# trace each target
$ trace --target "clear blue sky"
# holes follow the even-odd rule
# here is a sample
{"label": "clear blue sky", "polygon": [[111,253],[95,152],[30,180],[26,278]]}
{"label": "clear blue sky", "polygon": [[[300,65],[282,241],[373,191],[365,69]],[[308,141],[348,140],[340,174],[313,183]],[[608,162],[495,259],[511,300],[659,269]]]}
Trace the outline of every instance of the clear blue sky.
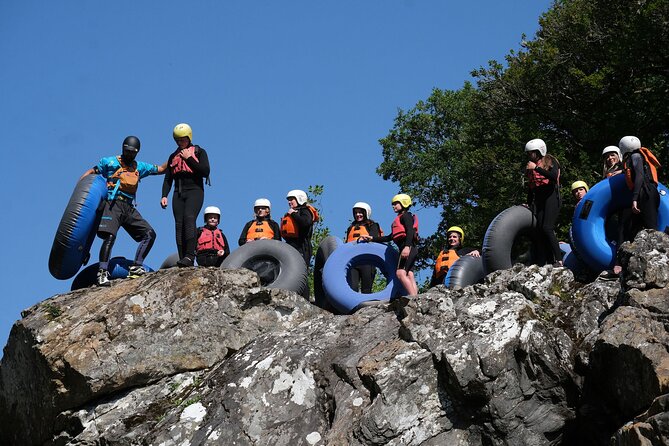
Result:
{"label": "clear blue sky", "polygon": [[[235,242],[244,223],[252,217],[252,202],[260,196],[272,200],[275,220],[286,210],[285,192],[321,183],[325,188],[322,205],[325,222],[336,235],[342,235],[350,220],[353,202],[370,202],[375,218],[387,232],[394,216],[389,200],[399,189],[374,173],[382,158],[378,139],[389,133],[398,108],[407,109],[429,96],[433,88],[458,89],[470,76],[470,71],[519,47],[522,33],[534,37],[540,16],[552,3],[547,0],[522,0],[465,2],[424,0],[314,1],[115,1],[111,2],[6,0],[0,19],[0,50],[3,58],[0,77],[5,168],[0,180],[4,196],[0,231],[6,254],[2,263],[3,293],[0,303],[0,344],[4,346],[11,327],[24,309],[55,294],[69,291],[71,281],[57,281],[48,273],[48,256],[61,215],[78,177],[102,157],[118,154],[124,137],[133,133],[142,140],[139,160],[161,164],[175,147],[171,133],[174,124],[187,121],[193,128],[194,142],[207,149],[212,167],[212,186],[205,189],[205,205],[218,205],[222,211],[221,229]],[[162,176],[143,179],[138,193],[138,209],[157,231],[158,239],[146,262],[156,269],[175,248],[172,213],[159,207]],[[422,235],[435,231],[439,215],[435,209],[418,209]],[[112,254],[133,257],[136,245],[122,230]],[[97,261],[100,241],[95,240],[91,262]]]}

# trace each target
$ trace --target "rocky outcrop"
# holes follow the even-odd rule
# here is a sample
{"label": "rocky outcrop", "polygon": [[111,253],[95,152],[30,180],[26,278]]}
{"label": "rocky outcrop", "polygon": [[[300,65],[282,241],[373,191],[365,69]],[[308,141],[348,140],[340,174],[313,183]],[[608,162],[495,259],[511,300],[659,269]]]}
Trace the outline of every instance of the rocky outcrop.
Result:
{"label": "rocky outcrop", "polygon": [[262,288],[253,272],[199,268],[160,271],[139,279],[115,281],[111,288],[93,288],[56,296],[29,309],[13,329],[0,366],[0,441],[4,444],[72,444],[405,445],[492,445],[667,444],[667,299],[669,236],[648,230],[620,250],[625,273],[620,281],[579,284],[565,268],[518,266],[489,275],[484,283],[456,291],[437,287],[413,299],[401,299],[364,308],[351,316],[336,316],[321,310],[294,293]]}

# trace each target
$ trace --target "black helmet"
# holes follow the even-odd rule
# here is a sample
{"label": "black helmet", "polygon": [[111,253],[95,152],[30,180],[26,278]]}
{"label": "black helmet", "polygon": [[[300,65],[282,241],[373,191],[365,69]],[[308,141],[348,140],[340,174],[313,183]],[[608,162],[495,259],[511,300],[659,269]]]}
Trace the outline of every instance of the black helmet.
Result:
{"label": "black helmet", "polygon": [[128,150],[138,152],[140,149],[140,139],[135,136],[129,136],[124,139],[122,149],[124,150]]}

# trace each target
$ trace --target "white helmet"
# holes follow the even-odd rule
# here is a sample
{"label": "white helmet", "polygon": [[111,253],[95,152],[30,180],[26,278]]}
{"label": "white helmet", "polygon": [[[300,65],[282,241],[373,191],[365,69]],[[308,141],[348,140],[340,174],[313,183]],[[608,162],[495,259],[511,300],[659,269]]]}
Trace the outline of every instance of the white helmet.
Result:
{"label": "white helmet", "polygon": [[218,215],[219,219],[221,214],[219,208],[215,206],[207,206],[204,211],[204,217],[206,222],[206,216],[209,214],[213,214]]}
{"label": "white helmet", "polygon": [[547,151],[547,147],[545,142],[541,139],[533,139],[528,142],[527,143],[525,147],[525,152],[538,151],[539,151],[542,157],[546,155]]}
{"label": "white helmet", "polygon": [[307,194],[302,190],[292,190],[287,193],[286,197],[287,199],[293,197],[295,198],[298,204],[299,205],[303,205],[307,203]]}
{"label": "white helmet", "polygon": [[254,208],[259,207],[267,207],[271,210],[271,201],[265,198],[260,198],[254,201]]}
{"label": "white helmet", "polygon": [[619,146],[621,151],[623,155],[627,153],[632,152],[642,147],[639,139],[634,136],[626,136],[620,139]]}
{"label": "white helmet", "polygon": [[352,209],[354,210],[357,208],[364,210],[366,215],[365,216],[366,219],[371,219],[372,210],[371,209],[370,205],[364,202],[357,202],[353,205]]}
{"label": "white helmet", "polygon": [[612,152],[617,154],[618,158],[621,159],[622,157],[620,149],[616,146],[611,145],[604,148],[604,150],[602,152],[602,157],[607,154]]}

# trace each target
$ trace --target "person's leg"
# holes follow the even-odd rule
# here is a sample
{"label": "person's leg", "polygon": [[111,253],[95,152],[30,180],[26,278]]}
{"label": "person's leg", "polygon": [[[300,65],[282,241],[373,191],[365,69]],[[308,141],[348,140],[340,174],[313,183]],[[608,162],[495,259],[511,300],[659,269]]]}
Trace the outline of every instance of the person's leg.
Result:
{"label": "person's leg", "polygon": [[182,220],[182,231],[183,237],[182,241],[183,247],[183,256],[191,259],[195,259],[195,253],[197,245],[197,229],[196,222],[204,201],[204,190],[197,188],[193,189],[189,189],[183,192],[184,196],[184,206]]}
{"label": "person's leg", "polygon": [[411,271],[410,270],[407,274],[410,281],[412,285],[412,290],[411,295],[415,295],[414,296],[418,294],[418,289],[417,284],[415,280],[414,273]]}
{"label": "person's leg", "polygon": [[[147,257],[156,239],[156,234],[151,226],[134,207],[128,211],[128,215],[124,222],[123,227],[128,233],[138,244],[134,260],[134,266],[142,266],[146,257]],[[141,271],[140,271],[135,268],[139,272],[140,276],[144,272],[143,267]]]}
{"label": "person's leg", "polygon": [[371,294],[372,292],[373,283],[374,279],[375,267],[371,265],[362,265],[358,267],[361,285],[360,289],[362,294]]}
{"label": "person's leg", "polygon": [[643,200],[639,205],[641,213],[640,215],[641,225],[644,229],[657,229],[658,209],[659,209],[660,197],[656,188],[653,187],[649,190],[643,190],[643,191],[639,198]]}
{"label": "person's leg", "polygon": [[179,259],[184,258],[184,233],[183,218],[185,211],[185,201],[182,195],[175,192],[172,199],[172,207],[175,224],[175,237]]}
{"label": "person's leg", "polygon": [[348,283],[352,290],[356,291],[360,291],[360,278],[361,276],[360,267],[352,267],[354,268],[350,268],[348,275]]}
{"label": "person's leg", "polygon": [[103,240],[100,250],[99,257],[99,270],[97,276],[97,283],[101,286],[106,286],[110,285],[109,280],[108,265],[112,250],[120,224],[122,216],[122,208],[115,202],[106,202],[98,229],[97,236]]}

